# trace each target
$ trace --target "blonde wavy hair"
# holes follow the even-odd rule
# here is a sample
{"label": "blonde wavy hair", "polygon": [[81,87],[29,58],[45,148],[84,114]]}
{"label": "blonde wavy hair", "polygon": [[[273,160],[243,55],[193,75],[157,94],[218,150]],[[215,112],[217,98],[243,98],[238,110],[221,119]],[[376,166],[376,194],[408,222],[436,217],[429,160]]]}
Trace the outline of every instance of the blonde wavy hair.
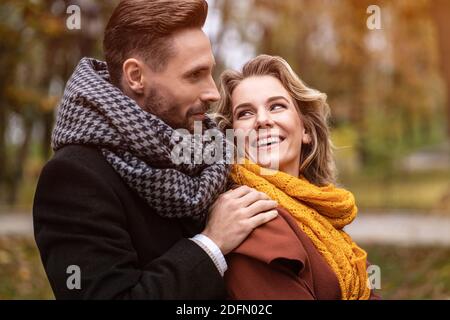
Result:
{"label": "blonde wavy hair", "polygon": [[336,182],[336,170],[333,155],[333,147],[330,137],[328,122],[330,115],[330,109],[326,101],[327,95],[306,86],[283,58],[277,56],[259,55],[246,63],[241,71],[227,70],[222,73],[220,79],[220,89],[221,99],[213,110],[213,116],[221,130],[232,129],[232,102],[231,97],[234,90],[241,81],[247,78],[257,76],[272,76],[279,80],[291,96],[302,119],[306,132],[311,136],[311,142],[302,146],[300,161],[300,174],[313,184],[320,186]]}

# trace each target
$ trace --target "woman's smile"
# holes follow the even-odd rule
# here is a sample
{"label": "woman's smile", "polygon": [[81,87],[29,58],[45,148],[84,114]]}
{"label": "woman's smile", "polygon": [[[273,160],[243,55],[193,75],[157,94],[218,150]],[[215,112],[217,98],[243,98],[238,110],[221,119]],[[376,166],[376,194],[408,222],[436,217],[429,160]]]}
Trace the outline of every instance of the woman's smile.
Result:
{"label": "woman's smile", "polygon": [[284,137],[277,135],[279,136],[271,136],[259,137],[250,144],[253,148],[263,149],[270,149],[276,147],[278,147],[285,139]]}

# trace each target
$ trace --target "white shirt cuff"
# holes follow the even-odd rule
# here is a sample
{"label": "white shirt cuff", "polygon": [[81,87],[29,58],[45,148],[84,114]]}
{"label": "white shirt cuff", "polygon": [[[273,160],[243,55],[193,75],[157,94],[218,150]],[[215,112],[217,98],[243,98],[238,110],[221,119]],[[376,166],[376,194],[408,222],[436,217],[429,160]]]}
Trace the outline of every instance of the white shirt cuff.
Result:
{"label": "white shirt cuff", "polygon": [[222,277],[223,276],[228,267],[224,257],[221,251],[217,245],[208,237],[202,234],[198,234],[189,239],[196,243],[210,256],[217,268]]}

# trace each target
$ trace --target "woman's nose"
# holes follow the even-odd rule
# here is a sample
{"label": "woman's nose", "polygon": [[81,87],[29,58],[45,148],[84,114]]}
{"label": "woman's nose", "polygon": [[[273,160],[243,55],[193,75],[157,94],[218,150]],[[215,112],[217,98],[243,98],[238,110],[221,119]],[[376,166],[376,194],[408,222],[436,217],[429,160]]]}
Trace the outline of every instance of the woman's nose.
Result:
{"label": "woman's nose", "polygon": [[273,127],[274,123],[272,118],[268,112],[265,109],[261,111],[258,111],[256,121],[256,129],[263,128]]}

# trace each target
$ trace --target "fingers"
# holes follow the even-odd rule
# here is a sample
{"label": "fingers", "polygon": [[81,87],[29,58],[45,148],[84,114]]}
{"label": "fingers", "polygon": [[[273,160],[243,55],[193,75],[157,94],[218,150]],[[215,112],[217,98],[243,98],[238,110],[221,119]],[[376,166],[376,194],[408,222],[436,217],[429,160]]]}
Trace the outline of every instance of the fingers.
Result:
{"label": "fingers", "polygon": [[265,193],[257,191],[256,189],[244,185],[238,187],[234,189],[231,189],[222,194],[227,196],[233,199],[236,199],[241,198],[251,193],[260,193],[262,197],[260,198],[263,199],[270,199]]}
{"label": "fingers", "polygon": [[266,223],[270,221],[278,216],[278,211],[276,210],[269,210],[271,211],[264,212],[256,215],[252,217],[248,220],[251,228],[254,229],[260,226],[261,225]]}
{"label": "fingers", "polygon": [[228,196],[231,198],[236,199],[242,197],[247,194],[255,190],[247,186],[244,185],[237,188],[229,190],[223,194]]}
{"label": "fingers", "polygon": [[276,208],[278,204],[277,201],[271,200],[257,200],[252,204],[245,210],[248,217],[251,217],[259,213],[260,213],[272,210]]}
{"label": "fingers", "polygon": [[244,208],[249,206],[259,200],[271,200],[265,193],[257,191],[253,189],[252,188],[252,192],[250,192],[241,197],[238,201],[239,205]]}

